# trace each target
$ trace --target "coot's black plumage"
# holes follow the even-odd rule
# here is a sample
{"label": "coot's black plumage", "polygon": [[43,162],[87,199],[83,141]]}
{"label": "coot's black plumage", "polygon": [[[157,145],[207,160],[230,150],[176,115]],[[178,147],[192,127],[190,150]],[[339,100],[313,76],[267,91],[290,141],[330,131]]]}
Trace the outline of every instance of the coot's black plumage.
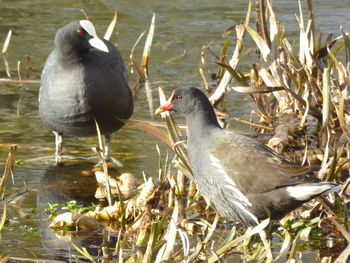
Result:
{"label": "coot's black plumage", "polygon": [[177,88],[167,102],[159,108],[157,112],[172,110],[184,114],[188,128],[187,148],[190,163],[198,189],[205,197],[212,201],[219,213],[226,218],[239,222],[247,226],[255,225],[270,214],[272,219],[278,219],[297,207],[319,195],[339,190],[339,186],[332,183],[322,182],[311,174],[310,168],[299,166],[274,152],[266,146],[252,139],[221,128],[217,121],[214,111],[207,97],[198,88]]}
{"label": "coot's black plumage", "polygon": [[118,119],[128,119],[133,111],[132,93],[129,88],[127,76],[121,55],[114,45],[110,42],[97,37],[93,24],[87,20],[81,20],[69,24],[59,29],[55,38],[55,48],[50,54],[46,61],[42,74],[39,98],[39,112],[42,120],[56,135],[56,162],[60,162],[60,158],[62,143],[62,134],[68,134],[76,136],[97,136],[95,121],[96,120],[102,133],[105,137],[107,144],[107,153],[110,134],[125,125]]}

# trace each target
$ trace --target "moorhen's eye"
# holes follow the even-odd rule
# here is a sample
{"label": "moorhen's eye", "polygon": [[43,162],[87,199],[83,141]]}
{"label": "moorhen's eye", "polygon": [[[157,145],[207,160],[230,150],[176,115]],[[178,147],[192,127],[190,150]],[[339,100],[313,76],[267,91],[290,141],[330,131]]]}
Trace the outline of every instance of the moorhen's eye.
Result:
{"label": "moorhen's eye", "polygon": [[183,96],[179,95],[178,96],[177,94],[176,99],[181,100],[183,99]]}
{"label": "moorhen's eye", "polygon": [[79,29],[76,31],[77,35],[82,35],[86,32],[82,29]]}

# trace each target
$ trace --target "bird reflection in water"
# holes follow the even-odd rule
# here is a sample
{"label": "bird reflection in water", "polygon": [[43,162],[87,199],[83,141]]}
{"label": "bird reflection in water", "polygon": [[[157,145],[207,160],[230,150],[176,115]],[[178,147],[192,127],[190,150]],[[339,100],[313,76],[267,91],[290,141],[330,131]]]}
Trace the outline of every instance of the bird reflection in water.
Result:
{"label": "bird reflection in water", "polygon": [[[44,176],[40,182],[40,187],[38,193],[38,209],[42,219],[39,226],[42,239],[43,247],[51,251],[55,250],[57,259],[68,259],[70,252],[79,256],[79,252],[74,252],[71,242],[78,247],[85,247],[91,255],[97,255],[98,251],[98,247],[103,243],[103,235],[98,231],[86,230],[58,232],[54,232],[48,226],[47,215],[44,210],[49,207],[48,203],[63,206],[69,201],[74,200],[80,205],[87,206],[97,202],[97,199],[94,197],[98,184],[95,177],[95,172],[100,169],[95,167],[95,164],[91,162],[81,162],[79,163],[66,164],[65,166],[52,166],[47,169]],[[111,168],[108,173],[112,176],[120,176],[119,170]],[[110,246],[113,246],[117,240],[113,237],[108,240]]]}

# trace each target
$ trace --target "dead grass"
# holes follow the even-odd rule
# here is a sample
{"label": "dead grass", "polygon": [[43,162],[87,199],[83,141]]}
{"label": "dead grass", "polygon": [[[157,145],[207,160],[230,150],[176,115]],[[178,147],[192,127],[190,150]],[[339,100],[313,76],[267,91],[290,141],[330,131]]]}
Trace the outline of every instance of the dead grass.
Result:
{"label": "dead grass", "polygon": [[[202,79],[211,102],[220,111],[220,103],[231,90],[249,95],[259,111],[252,113],[252,120],[241,120],[251,125],[258,134],[275,133],[267,144],[273,149],[299,162],[320,165],[319,177],[325,180],[343,184],[342,191],[331,198],[317,200],[302,208],[297,215],[293,213],[280,222],[271,222],[267,219],[254,228],[242,229],[233,225],[227,227],[225,223],[195,190],[195,185],[190,181],[191,173],[186,154],[186,147],[181,130],[168,113],[161,113],[166,129],[151,122],[129,121],[130,125],[154,135],[169,146],[176,154],[171,160],[168,155],[163,163],[158,147],[159,159],[158,178],[145,178],[136,195],[129,199],[122,198],[120,191],[118,201],[113,202],[113,197],[109,196],[109,206],[86,213],[86,217],[95,219],[94,227],[99,227],[110,233],[118,233],[118,241],[115,247],[104,249],[103,253],[106,257],[114,255],[114,262],[291,262],[298,261],[302,248],[301,243],[312,240],[317,236],[332,235],[343,241],[341,248],[335,248],[332,255],[317,259],[317,262],[345,262],[350,253],[348,244],[350,239],[348,211],[349,159],[350,151],[347,143],[350,136],[348,125],[350,109],[349,93],[350,79],[350,43],[348,34],[341,30],[337,37],[317,35],[311,0],[307,1],[308,19],[304,22],[301,6],[297,18],[299,29],[299,44],[294,46],[285,36],[284,25],[279,22],[270,1],[258,0],[256,4],[257,18],[257,30],[253,29],[251,19],[251,5],[249,5],[245,22],[235,26],[237,40],[233,55],[228,62],[224,55],[230,42],[225,41],[221,55],[217,56],[219,81],[217,86],[211,88],[203,71],[199,71],[198,77]],[[155,25],[154,14],[148,34],[141,65],[133,55],[139,40],[132,49],[129,62],[145,86],[151,114],[153,114],[153,105],[147,70]],[[239,62],[246,44],[246,37],[252,38],[259,56],[247,73],[241,73]],[[94,262],[97,258],[89,254],[86,249],[75,247],[85,258]],[[72,221],[70,227],[86,226],[92,222],[84,223],[82,217],[76,217],[78,222]],[[111,34],[116,22],[116,15],[106,33],[107,38]],[[160,103],[165,101],[163,90],[159,88]],[[104,170],[108,183],[108,167],[104,164]],[[3,49],[4,55],[9,41],[8,36]],[[103,143],[101,139],[99,148],[103,150]],[[3,218],[7,216],[4,205]],[[8,258],[0,255],[0,260]],[[96,149],[97,154],[104,152]]]}

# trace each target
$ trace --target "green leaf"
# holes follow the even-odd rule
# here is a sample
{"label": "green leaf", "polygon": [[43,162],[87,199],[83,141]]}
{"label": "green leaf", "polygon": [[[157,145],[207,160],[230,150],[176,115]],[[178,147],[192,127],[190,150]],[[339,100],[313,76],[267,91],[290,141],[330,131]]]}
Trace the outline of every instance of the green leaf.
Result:
{"label": "green leaf", "polygon": [[221,63],[217,62],[217,64],[227,70],[230,74],[240,85],[245,86],[249,86],[249,82],[248,81],[242,73],[241,73],[237,70],[233,68],[229,65],[224,63]]}
{"label": "green leaf", "polygon": [[309,235],[313,227],[311,226],[309,226],[301,230],[300,235],[300,239],[306,241],[310,240],[309,239]]}

